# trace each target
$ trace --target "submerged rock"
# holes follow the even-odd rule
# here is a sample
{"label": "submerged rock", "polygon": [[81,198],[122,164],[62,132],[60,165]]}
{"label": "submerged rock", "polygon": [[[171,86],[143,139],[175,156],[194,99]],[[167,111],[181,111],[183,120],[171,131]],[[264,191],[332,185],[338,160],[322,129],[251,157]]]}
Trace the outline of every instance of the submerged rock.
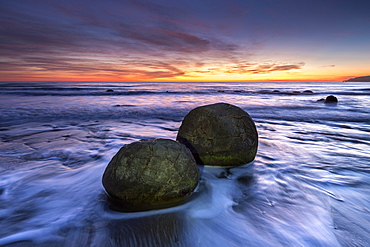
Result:
{"label": "submerged rock", "polygon": [[258,141],[258,135],[255,124],[247,112],[236,106],[224,103],[217,103],[196,108],[189,112],[185,117],[178,131],[177,140],[187,146],[192,152],[197,162],[203,165],[216,166],[239,166],[253,161],[257,153]]}
{"label": "submerged rock", "polygon": [[122,147],[109,163],[103,175],[102,181],[105,189],[109,195],[127,209],[137,211],[165,207],[182,201],[191,195],[198,183],[200,173],[193,156],[190,151],[183,145],[172,140],[164,139],[155,139],[138,141]]}
{"label": "submerged rock", "polygon": [[114,90],[112,89],[107,89],[106,92],[114,92]]}
{"label": "submerged rock", "polygon": [[327,96],[325,100],[325,103],[337,103],[338,101],[338,100],[335,96],[331,95],[329,96]]}

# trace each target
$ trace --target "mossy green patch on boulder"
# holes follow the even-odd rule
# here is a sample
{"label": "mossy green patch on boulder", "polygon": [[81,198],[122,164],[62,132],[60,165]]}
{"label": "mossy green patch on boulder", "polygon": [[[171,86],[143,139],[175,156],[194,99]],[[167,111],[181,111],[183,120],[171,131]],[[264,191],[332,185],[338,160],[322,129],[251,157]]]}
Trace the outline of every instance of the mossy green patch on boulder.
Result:
{"label": "mossy green patch on boulder", "polygon": [[253,161],[256,155],[258,146],[258,135],[255,124],[249,114],[239,107],[225,103],[217,103],[211,105],[201,106],[190,111],[185,117],[178,131],[177,140],[187,146],[192,152],[198,163],[211,166],[239,166]]}
{"label": "mossy green patch on boulder", "polygon": [[103,175],[102,181],[105,189],[110,196],[120,202],[120,204],[130,210],[144,210],[163,207],[172,204],[179,203],[191,195],[197,185],[200,175],[197,165],[189,149],[183,145],[175,141],[166,139],[155,139],[151,140],[143,140],[126,145],[122,147],[109,163]]}

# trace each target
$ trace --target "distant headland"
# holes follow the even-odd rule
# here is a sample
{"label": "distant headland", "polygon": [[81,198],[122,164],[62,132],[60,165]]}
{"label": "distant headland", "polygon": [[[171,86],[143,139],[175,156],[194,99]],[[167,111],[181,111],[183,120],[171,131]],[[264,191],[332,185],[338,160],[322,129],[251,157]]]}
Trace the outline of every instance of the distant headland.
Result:
{"label": "distant headland", "polygon": [[357,77],[346,80],[343,82],[370,82],[370,76],[360,76],[362,77]]}

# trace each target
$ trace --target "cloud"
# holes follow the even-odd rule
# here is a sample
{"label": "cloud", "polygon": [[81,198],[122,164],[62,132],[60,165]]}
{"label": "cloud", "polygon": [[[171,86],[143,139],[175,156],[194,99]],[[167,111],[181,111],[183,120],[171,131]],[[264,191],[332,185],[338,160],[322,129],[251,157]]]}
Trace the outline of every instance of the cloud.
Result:
{"label": "cloud", "polygon": [[0,19],[0,26],[2,30],[0,37],[1,71],[14,72],[21,71],[29,73],[48,74],[67,73],[71,75],[92,74],[119,76],[124,75],[142,77],[146,79],[182,76],[186,74],[181,66],[189,69],[193,63],[202,64],[202,57],[211,57],[222,60],[238,50],[240,46],[214,36],[204,35],[188,21],[185,26],[182,22],[181,12],[174,11],[164,5],[142,1],[113,2],[112,6],[95,2],[90,5],[82,5],[73,1],[53,2],[41,2],[35,5],[25,3],[18,8],[16,5],[4,5],[4,10]]}
{"label": "cloud", "polygon": [[296,69],[301,69],[304,64],[302,61],[301,63],[297,64],[290,64],[280,65],[276,65],[270,68],[269,71],[269,72],[278,71],[284,71]]}
{"label": "cloud", "polygon": [[87,6],[79,6],[72,8],[59,5],[55,5],[57,9],[77,23],[77,28],[82,31],[87,31],[83,34],[90,35],[89,41],[96,40],[111,46],[127,51],[144,51],[149,52],[153,50],[160,50],[181,52],[185,53],[194,52],[200,52],[209,50],[211,41],[204,37],[191,26],[187,26],[189,23],[184,24],[183,19],[178,16],[181,12],[181,8],[173,9],[165,5],[147,1],[136,1],[117,2],[112,6],[107,7],[106,4],[99,5]]}
{"label": "cloud", "polygon": [[35,56],[24,57],[22,61],[13,60],[13,62],[0,62],[0,73],[2,70],[4,74],[13,74],[18,71],[22,71],[24,75],[27,74],[31,77],[35,77],[35,75],[44,75],[53,78],[57,78],[60,73],[76,78],[85,77],[95,78],[102,77],[106,77],[128,79],[126,78],[154,79],[174,77],[183,75],[186,73],[173,64],[169,64],[165,62],[153,60],[141,60],[139,59],[131,60],[131,58],[114,62],[110,60],[104,61],[98,58],[96,59],[91,59],[67,57],[47,57],[43,56],[39,57]]}
{"label": "cloud", "polygon": [[117,31],[120,37],[124,39],[140,43],[141,47],[145,47],[151,49],[171,51],[175,51],[184,53],[195,52],[202,52],[210,50],[210,41],[206,39],[198,37],[194,35],[180,31],[170,30],[165,29],[156,27],[157,28],[150,28],[143,27],[139,28],[130,26],[122,26]]}
{"label": "cloud", "polygon": [[294,64],[290,64],[280,63],[276,62],[276,63],[261,64],[257,63],[248,63],[239,65],[229,70],[229,73],[251,74],[266,74],[279,71],[287,71],[291,70],[300,69],[304,66],[305,63],[301,62]]}
{"label": "cloud", "polygon": [[[64,0],[55,2],[41,1],[34,3],[25,2],[1,3],[3,12],[0,18],[0,71],[14,74],[21,72],[32,74],[43,74],[52,77],[62,73],[71,76],[105,76],[121,78],[136,78],[149,79],[191,76],[195,74],[211,75],[224,74],[265,74],[277,71],[288,71],[302,68],[305,63],[268,63],[248,61],[257,48],[249,43],[236,42],[228,36],[233,24],[227,20],[228,12],[223,12],[223,7],[218,6],[218,10],[211,17],[201,13],[195,8],[198,3],[194,2],[192,8],[186,8],[178,3],[171,3],[171,6],[160,1],[154,2],[143,0],[113,1],[109,4],[92,0],[90,4],[82,4],[75,1]],[[224,21],[216,17],[219,12],[224,14]],[[240,11],[239,7],[232,11]],[[195,15],[193,11],[199,12]]]}
{"label": "cloud", "polygon": [[325,65],[323,66],[318,67],[320,68],[328,68],[335,67],[335,65]]}
{"label": "cloud", "polygon": [[262,74],[268,74],[273,72],[286,71],[301,69],[306,64],[302,62],[293,64],[279,63],[278,62],[272,63],[264,63],[262,64],[254,62],[245,62],[241,63],[235,63],[223,64],[202,65],[206,68],[194,70],[195,73],[199,74],[220,75],[220,74],[225,75],[241,75]]}

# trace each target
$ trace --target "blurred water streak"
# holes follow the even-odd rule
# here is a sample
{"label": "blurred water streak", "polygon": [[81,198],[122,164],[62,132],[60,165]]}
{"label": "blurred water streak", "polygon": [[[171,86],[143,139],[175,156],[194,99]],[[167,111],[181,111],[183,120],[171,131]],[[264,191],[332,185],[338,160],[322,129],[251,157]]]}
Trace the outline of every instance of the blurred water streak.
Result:
{"label": "blurred water streak", "polygon": [[[122,83],[0,83],[0,246],[367,246],[370,242],[370,200],[368,194],[370,187],[370,109],[370,83]],[[122,145],[146,138],[175,138],[182,119],[191,108],[217,102],[225,102],[237,105],[247,111],[255,121],[259,134],[259,149],[255,162],[234,168],[206,168],[195,196],[191,201],[176,207],[145,212],[125,213],[115,211],[107,201],[101,182],[101,176],[110,159]],[[335,106],[316,101],[333,93],[340,101]]]}

